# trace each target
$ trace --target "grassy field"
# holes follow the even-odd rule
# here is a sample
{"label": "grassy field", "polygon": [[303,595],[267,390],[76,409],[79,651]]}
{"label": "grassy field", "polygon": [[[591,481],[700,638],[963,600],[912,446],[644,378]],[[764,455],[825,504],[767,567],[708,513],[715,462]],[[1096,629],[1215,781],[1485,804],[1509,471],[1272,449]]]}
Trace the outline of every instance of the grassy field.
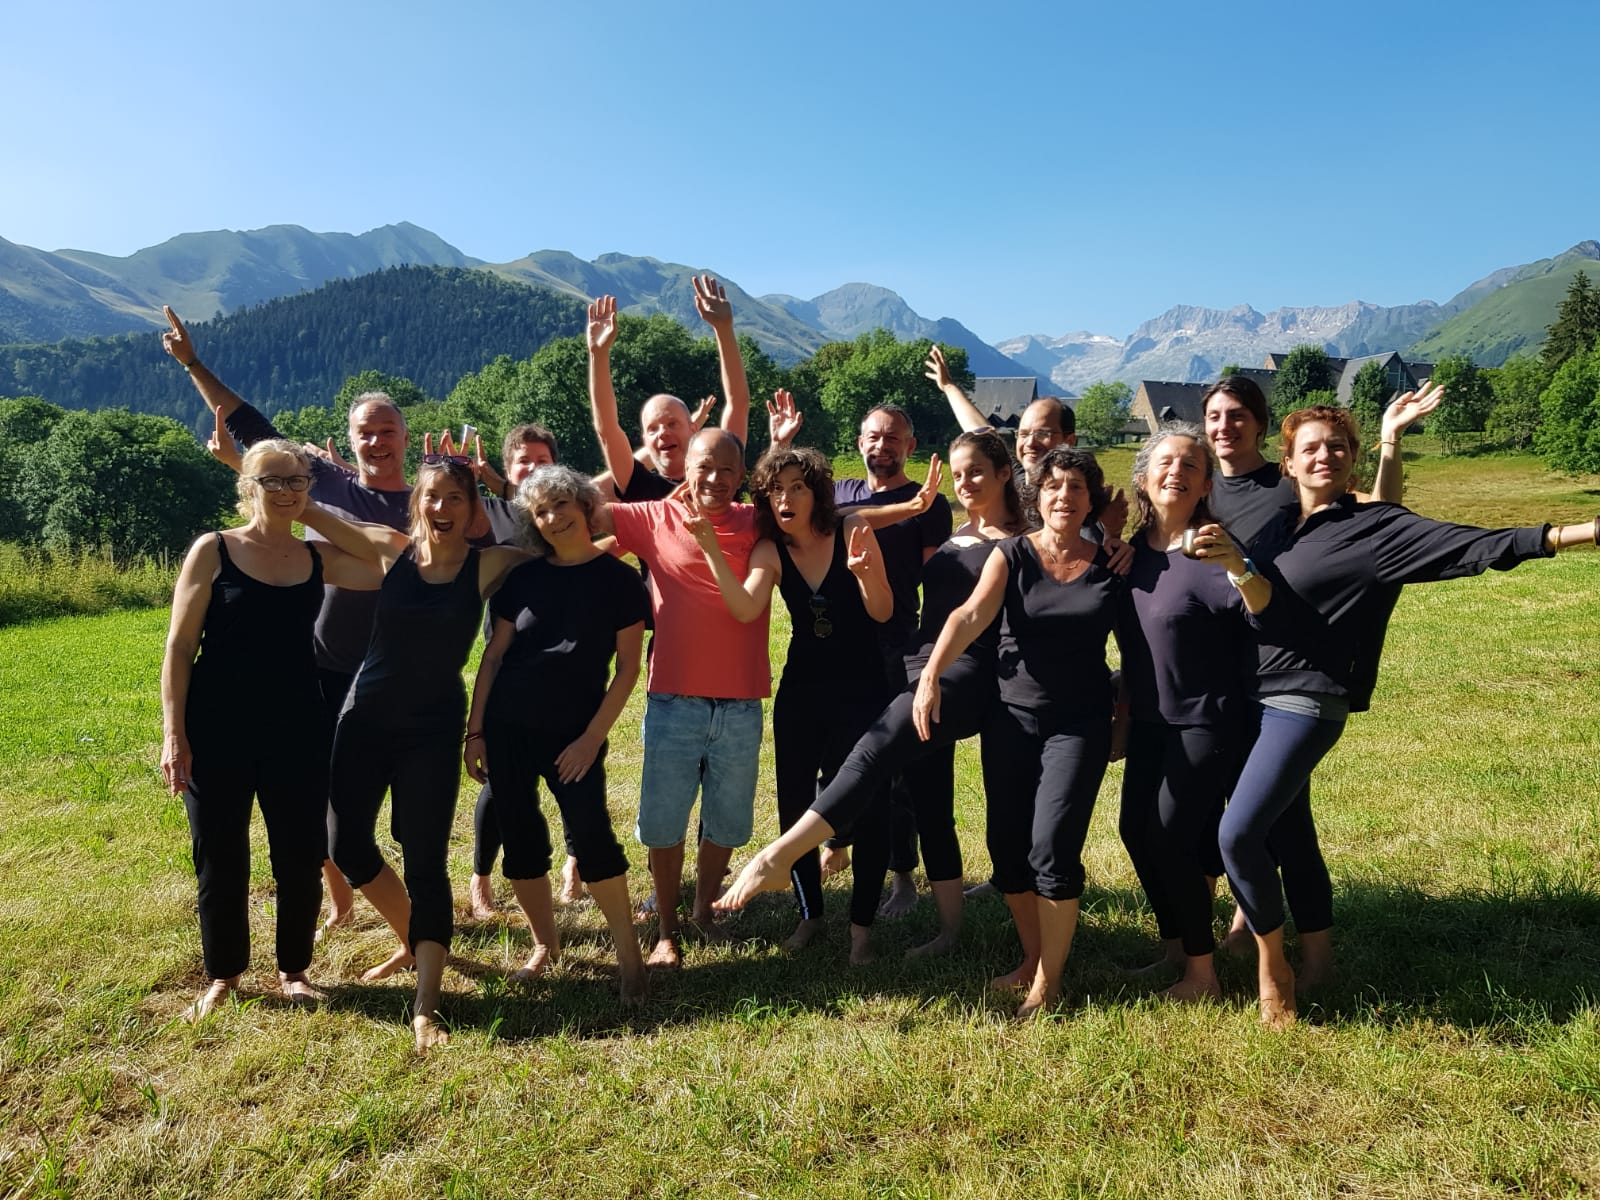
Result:
{"label": "grassy field", "polygon": [[[1090,837],[1084,923],[1067,972],[1073,998],[1054,1018],[1019,1028],[984,981],[1014,963],[1015,943],[998,900],[971,903],[962,951],[946,960],[904,963],[898,951],[932,934],[932,904],[879,930],[880,962],[858,970],[845,965],[844,887],[830,885],[830,934],[794,958],[774,946],[793,921],[788,897],[765,897],[737,920],[738,943],[688,947],[686,970],[657,984],[641,1013],[619,1006],[600,920],[591,907],[563,911],[564,965],[525,993],[504,982],[527,951],[521,924],[464,920],[471,800],[464,788],[452,862],[463,920],[444,987],[453,1043],[425,1062],[411,1056],[408,978],[366,987],[353,980],[387,952],[388,935],[371,911],[321,950],[312,972],[332,1001],[309,1015],[271,1000],[271,888],[258,824],[250,997],[194,1029],[176,1019],[202,982],[183,806],[159,788],[157,674],[167,614],[161,609],[44,621],[0,630],[0,1195],[28,1196],[432,1197],[545,1196],[1590,1196],[1600,1192],[1600,768],[1598,555],[1580,552],[1487,578],[1411,589],[1397,608],[1374,712],[1356,718],[1316,779],[1318,820],[1335,882],[1341,981],[1295,1030],[1275,1036],[1256,1025],[1252,960],[1223,961],[1226,1005],[1178,1009],[1152,998],[1165,981],[1131,980],[1124,968],[1151,960],[1156,935],[1115,832],[1117,767],[1109,775]],[[1592,484],[1547,476],[1531,458],[1487,457],[1411,462],[1409,502],[1431,515],[1499,524],[1589,518],[1600,505]],[[636,801],[640,694],[612,742],[612,810],[624,828]],[[963,748],[958,804],[970,879],[986,875],[975,751]],[[775,831],[769,762],[757,802],[758,838]],[[1125,478],[1130,453],[1107,453],[1107,475]]]}

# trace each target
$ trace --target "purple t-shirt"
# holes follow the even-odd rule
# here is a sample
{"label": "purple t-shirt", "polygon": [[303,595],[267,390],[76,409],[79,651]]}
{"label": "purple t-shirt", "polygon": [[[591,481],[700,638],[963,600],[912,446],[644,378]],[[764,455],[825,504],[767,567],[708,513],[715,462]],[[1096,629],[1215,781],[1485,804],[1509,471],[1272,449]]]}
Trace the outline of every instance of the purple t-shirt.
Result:
{"label": "purple t-shirt", "polygon": [[[322,608],[315,625],[314,640],[318,668],[353,676],[359,669],[366,654],[379,601],[379,591],[351,591],[326,584]],[[310,499],[348,520],[377,524],[403,531],[409,527],[410,486],[397,490],[377,490],[363,485],[357,475],[315,456],[310,459]],[[225,420],[230,435],[245,448],[263,440],[282,436],[269,419],[249,403],[241,403]],[[323,540],[311,530],[307,530],[308,540]]]}

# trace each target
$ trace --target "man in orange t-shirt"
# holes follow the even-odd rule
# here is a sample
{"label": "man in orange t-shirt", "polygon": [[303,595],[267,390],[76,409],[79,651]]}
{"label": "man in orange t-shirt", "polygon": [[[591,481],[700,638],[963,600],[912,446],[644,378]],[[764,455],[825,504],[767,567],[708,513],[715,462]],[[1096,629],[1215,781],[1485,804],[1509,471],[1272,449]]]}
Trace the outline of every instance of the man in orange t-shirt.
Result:
{"label": "man in orange t-shirt", "polygon": [[[731,616],[698,542],[685,525],[691,514],[677,499],[605,506],[619,552],[632,552],[648,566],[655,634],[648,670],[641,796],[636,836],[648,850],[659,915],[658,942],[648,961],[657,966],[681,965],[676,897],[681,893],[687,820],[699,791],[702,834],[697,853],[695,898],[690,920],[709,930],[713,920],[712,905],[733,850],[750,841],[763,720],[761,701],[771,695],[767,609],[746,623]],[[708,520],[735,577],[752,584],[750,558],[758,540],[753,507],[733,501],[745,473],[740,440],[718,428],[696,434],[687,457],[685,482],[699,515]]]}

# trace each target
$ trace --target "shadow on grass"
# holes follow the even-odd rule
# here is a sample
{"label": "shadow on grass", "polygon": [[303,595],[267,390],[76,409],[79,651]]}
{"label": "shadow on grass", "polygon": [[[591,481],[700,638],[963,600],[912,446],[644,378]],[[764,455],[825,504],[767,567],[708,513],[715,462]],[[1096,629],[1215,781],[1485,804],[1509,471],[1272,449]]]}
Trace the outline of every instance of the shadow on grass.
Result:
{"label": "shadow on grass", "polygon": [[[464,931],[453,950],[451,969],[477,983],[473,992],[447,991],[443,1006],[449,1022],[465,1035],[478,1030],[512,1042],[551,1036],[590,1038],[637,1035],[729,1019],[751,1024],[807,1013],[844,1016],[865,1002],[908,1000],[919,1010],[978,1012],[1003,1022],[1013,1011],[1016,999],[990,990],[988,980],[1016,966],[1019,950],[1005,904],[996,896],[968,902],[960,949],[940,959],[907,959],[903,951],[934,936],[937,922],[928,898],[905,920],[878,923],[874,935],[879,961],[860,968],[847,964],[844,905],[835,902],[826,934],[793,956],[778,948],[796,918],[789,896],[767,896],[730,922],[731,944],[687,944],[683,970],[653,974],[651,997],[641,1009],[627,1010],[618,1001],[609,941],[601,934],[580,931],[567,945],[585,952],[525,989],[512,986],[501,969],[484,965],[481,955],[508,935],[501,929]],[[1428,894],[1414,887],[1363,882],[1344,885],[1336,896],[1338,981],[1301,1006],[1310,1021],[1396,1025],[1430,1021],[1515,1040],[1529,1024],[1562,1023],[1594,1000],[1600,973],[1600,893],[1580,880],[1562,879],[1508,886],[1499,893]],[[1176,976],[1160,971],[1134,977],[1130,969],[1150,965],[1161,953],[1141,895],[1134,890],[1089,889],[1065,982],[1072,996],[1100,1005],[1133,1004],[1154,996]],[[328,988],[331,1005],[399,1024],[410,1019],[410,987],[348,984]],[[1251,1006],[1255,988],[1255,956],[1218,954],[1218,971],[1229,1002]],[[1218,902],[1219,936],[1232,905]],[[518,926],[510,932],[520,952],[527,933]]]}

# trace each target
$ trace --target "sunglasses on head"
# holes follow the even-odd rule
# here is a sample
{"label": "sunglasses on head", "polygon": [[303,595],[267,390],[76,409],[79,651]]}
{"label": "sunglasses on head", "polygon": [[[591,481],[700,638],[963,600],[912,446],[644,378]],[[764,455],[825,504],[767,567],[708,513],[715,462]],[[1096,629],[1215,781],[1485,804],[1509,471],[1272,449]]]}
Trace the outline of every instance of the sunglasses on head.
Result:
{"label": "sunglasses on head", "polygon": [[425,466],[454,465],[469,467],[472,462],[472,457],[465,455],[430,453],[421,456],[421,464]]}

